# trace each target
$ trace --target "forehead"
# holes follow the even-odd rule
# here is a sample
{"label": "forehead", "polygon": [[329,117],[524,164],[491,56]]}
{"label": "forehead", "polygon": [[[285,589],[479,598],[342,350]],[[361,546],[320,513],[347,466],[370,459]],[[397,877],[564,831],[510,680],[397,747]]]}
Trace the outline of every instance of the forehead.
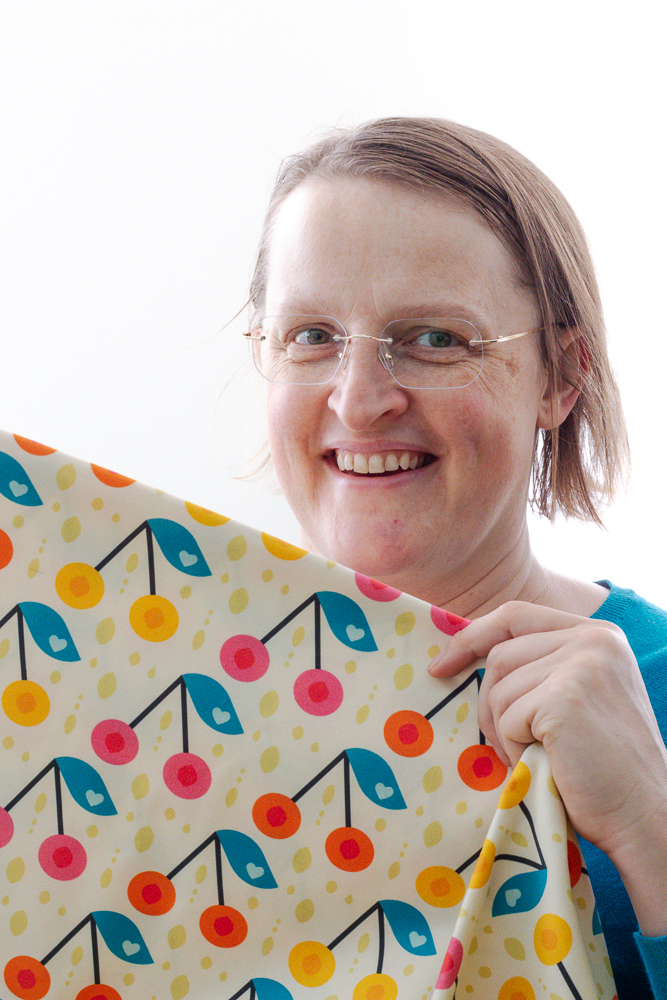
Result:
{"label": "forehead", "polygon": [[380,313],[393,310],[396,299],[406,308],[412,305],[454,301],[485,308],[523,288],[513,257],[474,208],[447,194],[414,191],[407,187],[382,181],[356,178],[339,178],[331,180],[312,179],[296,188],[283,203],[274,222],[268,258],[267,311],[302,310],[332,312],[342,318],[341,309],[349,310],[362,303]]}

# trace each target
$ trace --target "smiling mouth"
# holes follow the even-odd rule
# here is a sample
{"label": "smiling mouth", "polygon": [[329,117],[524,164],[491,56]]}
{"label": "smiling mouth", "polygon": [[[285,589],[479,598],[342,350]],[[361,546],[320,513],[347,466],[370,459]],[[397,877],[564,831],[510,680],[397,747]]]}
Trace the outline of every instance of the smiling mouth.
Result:
{"label": "smiling mouth", "polygon": [[333,455],[341,472],[364,475],[400,474],[406,471],[418,469],[435,461],[435,455],[421,452],[404,451],[400,452],[376,453],[369,456],[344,450],[335,450]]}

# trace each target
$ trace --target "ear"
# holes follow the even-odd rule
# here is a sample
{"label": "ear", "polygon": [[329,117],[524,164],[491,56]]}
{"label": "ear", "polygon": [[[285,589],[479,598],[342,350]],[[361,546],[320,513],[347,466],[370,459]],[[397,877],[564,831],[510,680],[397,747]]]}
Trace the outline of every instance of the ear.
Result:
{"label": "ear", "polygon": [[546,430],[553,430],[564,422],[578,399],[582,380],[586,377],[587,366],[584,359],[585,347],[581,344],[579,331],[574,328],[558,331],[558,342],[560,350],[559,359],[562,381],[560,389],[547,385],[541,400],[538,412],[537,427]]}

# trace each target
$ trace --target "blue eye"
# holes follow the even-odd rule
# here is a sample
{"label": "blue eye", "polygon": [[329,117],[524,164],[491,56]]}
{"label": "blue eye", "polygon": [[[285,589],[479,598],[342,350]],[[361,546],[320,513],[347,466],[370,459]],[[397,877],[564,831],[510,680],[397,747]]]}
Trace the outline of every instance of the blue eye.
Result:
{"label": "blue eye", "polygon": [[328,331],[316,327],[312,327],[301,331],[294,337],[294,342],[300,345],[311,346],[318,346],[327,344],[331,342],[332,336]]}
{"label": "blue eye", "polygon": [[416,337],[413,343],[422,346],[426,346],[437,349],[442,348],[448,348],[454,346],[461,346],[461,341],[453,334],[445,330],[432,329],[425,332]]}

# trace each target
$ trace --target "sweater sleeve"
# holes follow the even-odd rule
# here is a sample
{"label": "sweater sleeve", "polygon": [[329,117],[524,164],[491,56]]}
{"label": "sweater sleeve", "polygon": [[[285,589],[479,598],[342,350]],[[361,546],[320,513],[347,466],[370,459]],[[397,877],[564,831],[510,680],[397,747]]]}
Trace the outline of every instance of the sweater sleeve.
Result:
{"label": "sweater sleeve", "polygon": [[667,1000],[667,936],[657,937],[645,937],[635,932],[634,937],[645,966],[655,1000]]}

